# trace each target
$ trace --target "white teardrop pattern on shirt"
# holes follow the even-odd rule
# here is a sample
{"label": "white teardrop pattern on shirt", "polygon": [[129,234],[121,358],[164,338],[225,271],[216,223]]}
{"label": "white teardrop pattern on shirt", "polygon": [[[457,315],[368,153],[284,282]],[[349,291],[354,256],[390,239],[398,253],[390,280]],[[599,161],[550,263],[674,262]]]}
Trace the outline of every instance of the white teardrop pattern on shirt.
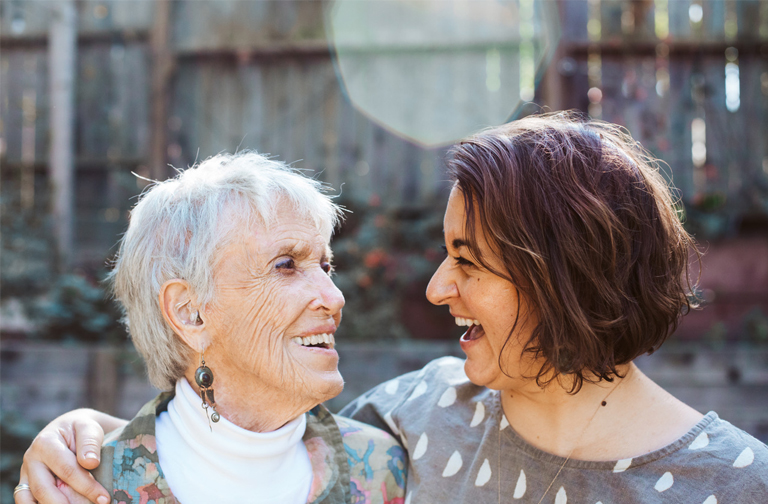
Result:
{"label": "white teardrop pattern on shirt", "polygon": [[561,486],[556,495],[555,500],[555,504],[566,504],[567,502],[567,497],[566,492],[563,486]]}
{"label": "white teardrop pattern on shirt", "polygon": [[397,379],[393,379],[388,382],[385,386],[384,391],[389,395],[393,395],[396,393],[399,386],[399,380]]}
{"label": "white teardrop pattern on shirt", "polygon": [[412,492],[408,492],[408,493],[405,499],[404,504],[410,504],[411,502]]}
{"label": "white teardrop pattern on shirt", "polygon": [[417,460],[421,458],[426,452],[428,445],[428,438],[426,433],[423,433],[420,437],[414,449],[412,460]]}
{"label": "white teardrop pattern on shirt", "polygon": [[499,430],[503,430],[510,425],[505,415],[502,412],[502,416],[500,424]]}
{"label": "white teardrop pattern on shirt", "polygon": [[421,381],[415,388],[412,393],[411,396],[406,401],[410,401],[421,396],[422,395],[427,391],[428,387],[427,383],[425,381]]}
{"label": "white teardrop pattern on shirt", "polygon": [[452,405],[456,400],[457,396],[457,392],[455,387],[449,386],[444,392],[441,396],[437,404],[440,408],[445,408]]}
{"label": "white teardrop pattern on shirt", "polygon": [[689,446],[688,449],[691,450],[697,450],[705,447],[709,445],[709,440],[708,436],[706,432],[701,432],[703,433],[699,434]]}
{"label": "white teardrop pattern on shirt", "polygon": [[475,486],[480,487],[484,486],[490,479],[492,475],[489,460],[485,459],[480,469],[479,469],[475,483]]}
{"label": "white teardrop pattern on shirt", "polygon": [[461,468],[463,464],[462,457],[458,451],[454,451],[454,452],[449,459],[447,464],[442,474],[443,477],[450,477],[456,474]]}
{"label": "white teardrop pattern on shirt", "polygon": [[714,495],[710,495],[702,504],[717,504],[717,500],[715,496]]}
{"label": "white teardrop pattern on shirt", "polygon": [[673,475],[669,472],[665,472],[659,479],[656,483],[654,487],[660,493],[665,491],[672,487],[674,480]]}
{"label": "white teardrop pattern on shirt", "polygon": [[754,460],[754,453],[751,448],[747,447],[740,454],[734,462],[732,467],[739,468],[743,468],[748,466],[752,464]]}
{"label": "white teardrop pattern on shirt", "polygon": [[516,485],[513,495],[513,499],[518,499],[522,498],[525,494],[527,487],[526,480],[526,476],[523,470],[521,470]]}
{"label": "white teardrop pattern on shirt", "polygon": [[476,404],[476,408],[472,419],[469,427],[475,427],[480,424],[483,420],[485,416],[485,408],[483,403],[479,401]]}
{"label": "white teardrop pattern on shirt", "polygon": [[633,459],[630,458],[626,459],[618,460],[615,465],[612,472],[617,473],[623,472],[628,468],[629,468],[631,464]]}

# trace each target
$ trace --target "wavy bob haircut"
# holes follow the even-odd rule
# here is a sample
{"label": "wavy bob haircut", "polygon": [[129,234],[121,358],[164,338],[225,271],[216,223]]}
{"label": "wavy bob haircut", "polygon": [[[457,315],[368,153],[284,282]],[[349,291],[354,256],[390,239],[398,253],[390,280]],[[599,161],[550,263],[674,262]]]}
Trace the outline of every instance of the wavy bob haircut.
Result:
{"label": "wavy bob haircut", "polygon": [[[537,311],[538,323],[527,341],[521,341],[524,351],[543,363],[534,375],[540,387],[558,378],[572,393],[578,391],[584,382],[611,381],[619,374],[617,367],[656,350],[675,329],[682,312],[691,308],[688,254],[698,254],[691,237],[682,227],[670,187],[660,173],[658,163],[622,128],[608,123],[584,119],[574,113],[560,113],[531,116],[476,134],[453,147],[448,156],[448,169],[458,189],[463,193],[467,218],[465,228],[469,251],[482,266],[513,283]],[[502,271],[491,267],[478,248],[476,234],[480,232],[503,265]]]}
{"label": "wavy bob haircut", "polygon": [[124,320],[134,344],[146,362],[150,381],[159,389],[170,390],[183,374],[194,353],[173,331],[164,319],[158,301],[161,286],[170,279],[178,278],[188,281],[194,293],[193,305],[203,308],[215,298],[214,270],[220,249],[236,240],[241,240],[255,224],[270,226],[274,221],[277,205],[290,208],[298,218],[310,219],[328,240],[342,215],[340,207],[334,204],[322,183],[308,177],[280,162],[254,152],[244,151],[237,154],[219,154],[179,173],[174,178],[148,186],[131,212],[129,226],[121,241],[110,278],[114,294],[124,310]]}

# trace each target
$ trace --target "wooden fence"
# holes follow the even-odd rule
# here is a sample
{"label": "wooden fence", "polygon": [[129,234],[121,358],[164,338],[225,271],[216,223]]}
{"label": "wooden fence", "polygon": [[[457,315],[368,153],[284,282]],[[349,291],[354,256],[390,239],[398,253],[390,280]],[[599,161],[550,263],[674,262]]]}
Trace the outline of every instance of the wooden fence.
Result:
{"label": "wooden fence", "polygon": [[[106,0],[79,1],[76,118],[76,262],[101,261],[124,226],[129,200],[142,186],[129,172],[158,177],[167,175],[166,162],[182,167],[220,151],[252,147],[322,173],[322,178],[365,200],[375,192],[389,206],[439,204],[445,194],[441,149],[423,149],[386,130],[356,110],[339,86],[323,24],[325,3],[312,0],[283,2],[240,0],[183,2]],[[578,108],[626,126],[644,145],[669,163],[685,199],[694,206],[713,193],[736,205],[731,220],[712,224],[736,229],[741,216],[765,218],[768,164],[768,1],[658,1],[650,2],[577,0],[560,2],[562,37],[560,47],[536,93],[536,102],[556,108]],[[0,153],[4,179],[19,178],[27,200],[45,192],[49,129],[46,39],[51,3],[43,0],[8,0],[0,4],[0,120]],[[741,107],[727,111],[725,92],[726,51],[736,48]],[[706,120],[706,163],[696,167],[691,158],[691,121],[698,116]],[[587,93],[593,86],[601,90],[601,98],[592,104]],[[696,22],[696,6],[700,6],[701,20]]]}

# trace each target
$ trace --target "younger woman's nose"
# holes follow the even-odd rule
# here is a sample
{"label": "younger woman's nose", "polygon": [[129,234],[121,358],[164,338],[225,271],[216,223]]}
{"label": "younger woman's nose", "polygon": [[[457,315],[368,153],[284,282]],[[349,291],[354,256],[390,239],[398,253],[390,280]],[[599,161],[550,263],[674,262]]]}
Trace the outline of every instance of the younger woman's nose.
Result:
{"label": "younger woman's nose", "polygon": [[447,304],[453,298],[458,297],[458,289],[450,271],[450,258],[446,258],[441,264],[433,275],[427,288],[426,295],[429,301],[436,305],[440,305]]}

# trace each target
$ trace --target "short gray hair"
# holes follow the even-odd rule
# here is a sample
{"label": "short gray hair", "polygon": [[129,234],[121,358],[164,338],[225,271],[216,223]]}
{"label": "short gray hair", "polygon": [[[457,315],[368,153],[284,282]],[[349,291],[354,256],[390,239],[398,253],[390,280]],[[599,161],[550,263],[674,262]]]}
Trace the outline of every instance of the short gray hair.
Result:
{"label": "short gray hair", "polygon": [[179,378],[183,375],[194,352],[179,339],[165,321],[158,303],[159,288],[168,280],[178,278],[187,281],[193,290],[201,309],[214,298],[213,268],[218,251],[234,237],[233,226],[224,221],[233,207],[237,209],[238,224],[250,225],[258,221],[268,226],[274,217],[273,209],[277,200],[292,206],[297,214],[312,219],[324,235],[329,237],[342,216],[342,209],[332,201],[325,185],[278,161],[248,150],[236,154],[219,154],[179,173],[175,178],[153,184],[145,190],[131,213],[129,226],[121,241],[110,278],[115,297],[122,305],[125,315],[124,320],[134,344],[146,362],[149,378],[153,385],[164,390],[172,389]]}

